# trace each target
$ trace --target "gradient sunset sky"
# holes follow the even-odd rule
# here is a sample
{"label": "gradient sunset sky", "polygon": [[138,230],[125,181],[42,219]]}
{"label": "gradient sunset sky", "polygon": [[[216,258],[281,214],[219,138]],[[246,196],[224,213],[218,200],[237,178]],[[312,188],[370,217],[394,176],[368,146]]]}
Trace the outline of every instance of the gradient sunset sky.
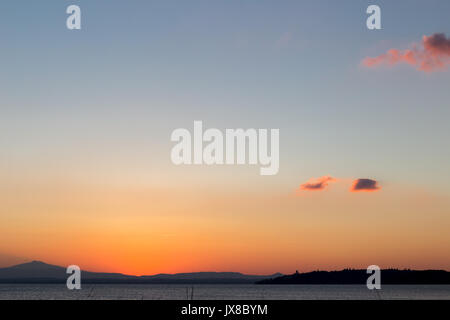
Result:
{"label": "gradient sunset sky", "polygon": [[[450,66],[427,72],[409,63],[382,63],[368,66],[365,59],[383,56],[390,50],[423,50],[423,36],[443,34],[450,38],[449,0],[414,1],[218,1],[60,0],[38,1],[13,0],[0,2],[1,75],[0,81],[0,266],[33,259],[66,266],[74,263],[87,270],[144,274],[204,271],[233,271],[262,274],[366,266],[450,269]],[[193,129],[193,120],[202,120],[205,128],[280,128],[280,172],[274,176],[259,176],[259,166],[174,166],[170,160],[171,134],[175,128]],[[66,7],[76,3],[82,8],[82,31],[69,31],[66,27]],[[366,28],[366,9],[369,4],[378,4],[382,11],[382,30],[371,31]],[[352,192],[358,183],[374,192]],[[444,42],[438,58],[448,62]]]}

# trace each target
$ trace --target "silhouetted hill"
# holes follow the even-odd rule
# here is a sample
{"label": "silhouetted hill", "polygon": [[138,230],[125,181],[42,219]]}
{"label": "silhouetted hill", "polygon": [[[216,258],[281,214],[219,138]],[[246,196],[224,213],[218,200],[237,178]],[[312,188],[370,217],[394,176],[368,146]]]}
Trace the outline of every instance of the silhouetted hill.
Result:
{"label": "silhouetted hill", "polygon": [[[265,279],[281,276],[281,274],[277,274],[265,276],[255,275],[248,275],[232,272],[203,272],[191,273],[169,274],[160,274],[148,276],[132,276],[116,273],[101,273],[82,271],[81,275],[82,279],[82,283],[123,283],[164,284],[193,284],[206,283],[215,284],[219,283],[228,284],[234,284],[253,283]],[[68,276],[66,273],[66,268],[37,261],[18,265],[6,268],[0,268],[0,283],[65,283]]]}
{"label": "silhouetted hill", "polygon": [[[48,264],[38,261],[32,261],[32,262],[21,264],[14,266],[0,269],[0,283],[9,283],[13,282],[24,283],[54,283],[65,282],[69,275],[66,272],[66,268]],[[134,278],[136,277],[115,273],[99,273],[82,271],[82,279],[84,282],[93,281],[98,282],[113,281],[121,281]]]}
{"label": "silhouetted hill", "polygon": [[[341,271],[317,271],[306,273],[296,273],[292,275],[287,275],[265,280],[258,281],[257,284],[366,284],[367,279],[370,275],[364,270],[345,269]],[[439,270],[408,270],[386,269],[381,271],[381,284],[450,284],[450,272]]]}

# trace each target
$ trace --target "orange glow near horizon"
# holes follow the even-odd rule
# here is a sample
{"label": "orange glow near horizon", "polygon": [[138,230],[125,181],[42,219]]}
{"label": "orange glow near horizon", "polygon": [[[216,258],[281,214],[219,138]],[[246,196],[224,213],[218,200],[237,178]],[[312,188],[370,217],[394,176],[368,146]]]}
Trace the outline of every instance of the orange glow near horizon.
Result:
{"label": "orange glow near horizon", "polygon": [[450,269],[450,258],[446,253],[450,251],[450,219],[447,213],[450,206],[447,198],[399,188],[356,198],[347,191],[345,185],[336,184],[328,193],[313,193],[308,197],[286,196],[282,193],[269,195],[266,191],[247,193],[239,191],[217,192],[213,190],[160,190],[156,188],[126,188],[92,187],[88,188],[62,187],[19,188],[9,193],[4,190],[0,196],[3,206],[11,214],[0,216],[0,253],[13,255],[59,265],[77,264],[86,271],[116,272],[134,275],[206,271],[232,271],[255,274],[292,273],[296,270],[307,271],[322,269],[364,268],[373,263],[385,267],[414,268],[422,269],[431,268]]}

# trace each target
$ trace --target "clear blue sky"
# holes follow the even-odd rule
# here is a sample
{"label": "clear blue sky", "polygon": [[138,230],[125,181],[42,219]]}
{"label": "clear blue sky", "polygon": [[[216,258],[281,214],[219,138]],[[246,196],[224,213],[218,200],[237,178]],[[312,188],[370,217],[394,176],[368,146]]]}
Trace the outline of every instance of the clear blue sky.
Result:
{"label": "clear blue sky", "polygon": [[[450,188],[448,165],[450,152],[446,144],[450,137],[448,124],[450,93],[448,72],[425,74],[404,66],[381,70],[368,70],[360,67],[363,57],[378,55],[393,47],[402,49],[426,35],[450,31],[450,1],[119,1],[115,0],[75,1],[15,1],[0,2],[0,31],[2,54],[0,80],[2,116],[0,120],[2,135],[0,152],[18,163],[53,158],[68,161],[87,151],[94,161],[122,158],[116,165],[129,166],[139,157],[143,167],[151,159],[151,167],[166,166],[171,145],[168,137],[175,127],[192,127],[192,120],[203,120],[207,127],[228,128],[241,127],[280,128],[282,153],[279,179],[291,186],[299,180],[328,173],[339,176],[373,176],[392,181]],[[70,4],[79,4],[82,10],[82,31],[70,31],[65,28],[65,8]],[[381,5],[383,31],[368,31],[365,26],[367,4]]]}

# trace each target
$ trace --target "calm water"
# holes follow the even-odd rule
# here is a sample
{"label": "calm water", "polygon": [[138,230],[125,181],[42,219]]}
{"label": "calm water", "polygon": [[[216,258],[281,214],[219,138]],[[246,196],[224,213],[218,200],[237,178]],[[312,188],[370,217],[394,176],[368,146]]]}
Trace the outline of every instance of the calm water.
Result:
{"label": "calm water", "polygon": [[[193,299],[222,300],[266,299],[283,300],[294,300],[305,299],[310,300],[333,299],[450,299],[450,285],[409,285],[383,286],[381,290],[371,291],[364,286],[354,285],[194,285]],[[20,285],[0,284],[0,299],[137,299],[162,300],[169,299],[186,299],[191,297],[192,286],[182,285],[85,285],[78,291],[70,291],[63,285]]]}

